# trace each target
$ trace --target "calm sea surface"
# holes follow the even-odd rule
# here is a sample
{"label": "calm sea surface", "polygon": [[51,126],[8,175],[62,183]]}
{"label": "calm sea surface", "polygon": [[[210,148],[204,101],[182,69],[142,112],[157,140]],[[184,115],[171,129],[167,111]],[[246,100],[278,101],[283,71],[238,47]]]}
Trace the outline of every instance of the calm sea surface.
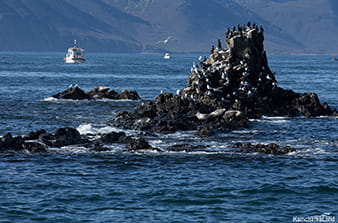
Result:
{"label": "calm sea surface", "polygon": [[[178,153],[123,153],[120,146],[113,145],[110,151],[92,153],[84,148],[74,146],[58,149],[52,149],[46,154],[0,154],[0,222],[230,222],[293,222],[294,217],[306,217],[330,213],[338,219],[338,119],[333,117],[305,118],[264,117],[258,120],[252,120],[249,129],[235,131],[205,139],[196,138],[191,131],[147,138],[152,146],[163,148],[175,144],[185,143],[208,146],[210,152]],[[102,133],[117,130],[106,125],[121,110],[131,110],[141,102],[101,100],[91,101],[48,100],[50,96],[67,88],[69,84],[78,84],[83,90],[90,90],[96,85],[109,86],[118,91],[125,89],[137,90],[143,100],[153,100],[161,91],[174,93],[185,86],[192,62],[197,62],[198,55],[173,55],[173,60],[165,60],[158,54],[86,54],[89,63],[78,65],[63,64],[64,53],[12,53],[0,52],[0,136],[10,132],[16,136],[43,128],[51,132],[66,126],[77,128],[81,133]],[[309,55],[283,56],[271,55],[269,59],[270,68],[276,73],[279,86],[299,92],[317,92],[322,102],[326,101],[334,108],[338,108],[338,62],[331,61],[331,56],[315,56]],[[272,143],[293,146],[298,151],[284,156],[271,156],[252,154],[234,154],[227,152],[233,142]]]}

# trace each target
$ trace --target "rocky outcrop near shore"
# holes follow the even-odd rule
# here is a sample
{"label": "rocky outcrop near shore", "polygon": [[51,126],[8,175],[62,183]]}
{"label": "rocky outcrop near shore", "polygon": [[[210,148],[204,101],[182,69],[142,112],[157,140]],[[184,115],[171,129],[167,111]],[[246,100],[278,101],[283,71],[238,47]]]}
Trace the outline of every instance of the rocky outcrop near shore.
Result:
{"label": "rocky outcrop near shore", "polygon": [[154,132],[174,132],[180,130],[196,130],[196,134],[202,137],[207,137],[219,131],[223,132],[242,127],[247,127],[247,119],[252,118],[258,118],[262,116],[327,116],[335,113],[326,102],[321,104],[318,97],[315,93],[299,93],[279,87],[274,73],[270,70],[264,46],[264,28],[248,23],[245,27],[240,25],[226,31],[226,48],[222,48],[222,43],[219,39],[216,47],[212,46],[209,58],[199,58],[199,64],[193,64],[187,86],[176,95],[169,93],[160,94],[154,100],[140,105],[131,112],[120,112],[110,124],[123,128]]}
{"label": "rocky outcrop near shore", "polygon": [[84,100],[101,99],[123,100],[139,100],[141,99],[137,92],[135,91],[130,90],[126,89],[122,90],[121,93],[119,93],[113,90],[109,87],[106,87],[96,86],[93,90],[86,92],[78,87],[79,86],[69,86],[67,89],[54,95],[52,95],[53,98],[60,99]]}
{"label": "rocky outcrop near shore", "polygon": [[59,148],[67,146],[74,146],[74,145],[88,148],[93,151],[102,151],[109,150],[109,145],[117,144],[121,144],[125,145],[125,151],[139,151],[143,150],[160,151],[160,150],[149,145],[149,143],[143,138],[136,136],[128,136],[123,132],[112,132],[105,134],[92,135],[81,135],[78,130],[68,127],[57,129],[54,133],[49,133],[43,129],[33,132],[31,132],[23,136],[14,136],[10,133],[5,134],[4,136],[0,137],[0,153],[13,152],[38,152],[43,153],[48,152],[48,148]]}
{"label": "rocky outcrop near shore", "polygon": [[[18,153],[22,152],[41,153],[47,153],[49,148],[58,148],[72,146],[83,147],[95,152],[109,151],[116,145],[122,146],[121,152],[142,152],[146,151],[157,152],[182,152],[186,153],[197,152],[210,152],[207,145],[175,144],[161,149],[151,146],[146,139],[135,135],[127,135],[123,132],[112,132],[104,134],[92,135],[81,135],[76,129],[68,127],[57,129],[54,133],[48,133],[43,129],[33,132],[31,132],[23,136],[14,136],[10,133],[5,134],[4,136],[0,137],[0,153]],[[249,153],[257,153],[269,155],[283,155],[295,151],[293,148],[288,146],[284,147],[272,143],[268,144],[259,144],[255,145],[249,143],[245,144],[239,143],[235,143],[229,147],[229,149],[223,152],[232,154],[235,153],[240,153],[244,154]]]}

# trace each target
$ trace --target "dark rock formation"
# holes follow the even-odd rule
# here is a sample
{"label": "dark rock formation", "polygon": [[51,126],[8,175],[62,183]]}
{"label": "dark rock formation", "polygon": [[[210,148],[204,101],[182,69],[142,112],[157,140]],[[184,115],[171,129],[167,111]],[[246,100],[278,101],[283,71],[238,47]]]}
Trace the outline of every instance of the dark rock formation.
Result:
{"label": "dark rock formation", "polygon": [[241,111],[245,116],[258,118],[263,115],[272,116],[310,116],[331,115],[334,113],[326,103],[320,104],[318,97],[315,93],[296,93],[291,90],[285,90],[277,86],[277,82],[274,74],[269,68],[266,54],[263,44],[264,39],[263,30],[254,26],[252,27],[233,29],[233,31],[228,30],[226,39],[227,49],[222,49],[220,43],[218,48],[214,49],[207,61],[200,61],[200,67],[194,64],[191,70],[187,87],[183,89],[181,95],[186,98],[192,98],[207,104],[211,102],[219,108],[232,109]]}
{"label": "dark rock formation", "polygon": [[17,136],[13,137],[11,133],[7,133],[2,137],[0,139],[0,152],[21,151],[26,150],[32,152],[46,152],[46,146],[41,143],[37,142],[29,142],[31,141],[26,142],[24,138],[20,136]]}
{"label": "dark rock formation", "polygon": [[109,148],[102,145],[102,143],[96,142],[96,143],[90,146],[87,145],[86,147],[90,147],[90,150],[96,152],[100,152],[109,150]]}
{"label": "dark rock formation", "polygon": [[160,151],[158,150],[160,149],[154,148],[151,146],[149,144],[145,139],[141,138],[138,138],[133,140],[127,144],[127,148],[131,151],[146,150],[153,150]]}
{"label": "dark rock formation", "polygon": [[6,149],[21,150],[23,148],[24,140],[21,136],[19,136],[13,137],[11,133],[7,133],[1,138],[0,145],[1,148]]}
{"label": "dark rock formation", "polygon": [[70,87],[65,90],[62,92],[56,94],[52,96],[53,98],[62,99],[82,100],[88,99],[87,100],[92,99],[92,97],[85,92],[83,90],[76,86],[77,87]]}
{"label": "dark rock formation", "polygon": [[177,96],[169,93],[161,94],[152,101],[140,105],[132,112],[120,112],[111,124],[124,128],[155,132],[174,132],[180,130],[197,130],[197,136],[207,137],[218,131],[227,131],[241,127],[247,127],[247,118],[258,118],[263,115],[270,116],[311,116],[330,115],[334,113],[326,103],[321,104],[316,93],[296,93],[291,90],[285,90],[277,86],[275,75],[270,70],[263,44],[264,38],[263,29],[254,24],[252,27],[234,27],[231,32],[228,28],[226,43],[228,49],[223,49],[220,41],[218,41],[217,48],[213,47],[209,58],[204,60],[200,57],[200,66],[193,64],[186,88],[182,89]]}
{"label": "dark rock formation", "polygon": [[242,153],[260,153],[270,155],[284,155],[291,152],[296,151],[291,147],[289,146],[281,147],[278,145],[273,143],[267,144],[256,144],[256,145],[249,143],[245,144],[239,143],[237,143],[232,145],[233,148],[240,148],[235,152]]}
{"label": "dark rock formation", "polygon": [[110,132],[110,133],[102,135],[97,141],[100,141],[104,143],[128,143],[132,141],[132,137],[131,136],[127,136],[124,132]]}
{"label": "dark rock formation", "polygon": [[47,134],[41,134],[39,137],[40,140],[47,145],[53,147],[60,147],[70,145],[78,144],[82,142],[83,142],[80,134],[76,129],[68,127],[64,127],[66,128],[61,128],[57,130],[54,134],[50,134],[46,133]]}
{"label": "dark rock formation", "polygon": [[[122,112],[117,115],[113,121],[112,125],[125,128],[143,130],[141,131],[160,132],[165,133],[178,131],[179,130],[195,130],[202,126],[208,126],[206,128],[223,131],[227,131],[236,128],[246,126],[246,118],[241,115],[241,112],[237,111],[215,110],[215,105],[211,104],[206,104],[188,98],[184,98],[179,95],[174,95],[170,93],[165,93],[159,95],[155,100],[147,103],[144,103],[139,106],[132,112]],[[230,115],[231,112],[234,115]]]}
{"label": "dark rock formation", "polygon": [[7,133],[2,137],[0,137],[0,153],[5,152],[20,152],[24,151],[37,152],[47,152],[47,147],[52,147],[57,148],[65,146],[74,145],[82,146],[96,152],[109,150],[109,144],[125,144],[126,148],[124,151],[130,151],[147,150],[160,151],[160,150],[149,145],[149,144],[145,139],[141,138],[133,138],[132,136],[128,136],[123,132],[111,132],[107,134],[103,134],[98,137],[94,135],[95,137],[91,138],[92,135],[81,135],[76,129],[68,127],[58,129],[58,130],[53,133],[47,133],[44,129],[33,132],[27,133],[24,137],[18,136],[13,137],[11,133]]}
{"label": "dark rock formation", "polygon": [[25,142],[23,145],[22,149],[25,150],[32,152],[46,152],[46,147],[47,149],[46,145],[43,144],[38,142]]}
{"label": "dark rock formation", "polygon": [[[107,134],[100,135],[90,139],[90,136],[82,135],[75,129],[67,127],[58,129],[55,133],[48,133],[44,130],[39,130],[35,132],[31,132],[23,137],[19,136],[13,137],[11,133],[7,133],[2,137],[0,137],[0,153],[17,152],[29,151],[30,152],[47,152],[47,147],[53,147],[55,148],[72,145],[82,146],[88,148],[92,151],[99,152],[106,151],[112,148],[108,145],[117,144],[125,144],[125,149],[122,149],[121,152],[127,152],[149,151],[164,152],[160,149],[153,147],[143,138],[128,136],[123,132],[111,132]],[[247,144],[237,143],[231,146],[238,149],[230,152],[243,153],[260,153],[272,155],[284,155],[295,150],[290,147],[281,147],[276,144],[266,144],[268,145],[260,144],[254,145],[249,143]],[[208,146],[203,145],[177,144],[168,147],[164,151],[175,152],[194,152],[207,151]]]}
{"label": "dark rock formation", "polygon": [[119,98],[119,94],[115,91],[114,90],[110,90],[110,87],[105,87],[95,86],[93,90],[89,91],[88,94],[89,95],[93,97],[101,99],[105,98],[110,99],[117,99]]}
{"label": "dark rock formation", "polygon": [[45,134],[47,134],[47,131],[44,129],[40,129],[42,130],[38,130],[34,132],[35,131],[30,132],[23,137],[25,141],[26,140],[35,140],[39,139],[40,135]]}
{"label": "dark rock formation", "polygon": [[139,100],[141,99],[137,92],[126,89],[122,90],[120,94],[113,90],[110,90],[110,87],[103,87],[98,86],[94,87],[94,90],[88,92],[88,94],[94,98],[102,99],[106,99],[125,100]]}
{"label": "dark rock formation", "polygon": [[127,89],[124,89],[124,91],[123,89],[119,95],[119,99],[134,100],[139,100],[141,99],[136,91],[132,91]]}
{"label": "dark rock formation", "polygon": [[[246,127],[248,118],[258,118],[263,115],[270,116],[311,116],[332,115],[336,113],[325,103],[321,104],[316,93],[298,93],[278,87],[274,73],[270,70],[263,44],[264,39],[263,28],[258,29],[258,25],[248,23],[247,27],[238,26],[228,29],[226,43],[228,49],[223,49],[219,40],[216,48],[212,47],[211,53],[208,59],[200,59],[199,65],[193,64],[187,87],[183,89],[176,95],[169,93],[160,94],[152,101],[143,103],[130,112],[121,112],[115,117],[111,124],[119,127],[144,131],[145,135],[151,135],[155,132],[167,133],[182,130],[194,130],[198,136],[207,137],[215,133],[229,131],[237,128]],[[95,151],[103,151],[109,149],[107,144],[120,143],[126,144],[127,151],[152,150],[161,151],[152,147],[144,138],[134,138],[121,132],[113,132],[101,135],[97,139],[92,139],[88,136],[81,136],[77,130],[72,128],[62,128],[53,133],[48,133],[43,130],[31,132],[23,137],[19,136],[13,137],[10,133],[3,136],[0,141],[0,151],[6,151],[10,150],[17,151],[23,150],[38,151],[44,151],[47,146],[56,147],[78,144],[84,145]],[[65,91],[55,95],[54,98],[75,99],[92,99],[97,98],[120,99],[129,99],[136,100],[140,99],[136,92],[125,90],[120,94],[107,87],[95,87],[93,91],[85,92],[77,87],[70,87]],[[233,146],[239,148],[236,152],[247,153],[260,153],[276,155],[280,155],[295,151],[290,147],[281,147],[275,144],[259,144],[255,145],[239,143]],[[203,146],[177,145],[169,147],[168,151],[189,151],[204,150]]]}
{"label": "dark rock formation", "polygon": [[70,86],[65,90],[52,96],[53,98],[62,99],[82,100],[87,99],[87,100],[96,99],[105,99],[126,100],[139,100],[141,99],[136,91],[127,90],[127,89],[123,90],[120,94],[113,90],[110,90],[110,87],[102,87],[98,86],[94,87],[94,89],[88,92],[86,92],[81,89],[77,86],[74,87]]}

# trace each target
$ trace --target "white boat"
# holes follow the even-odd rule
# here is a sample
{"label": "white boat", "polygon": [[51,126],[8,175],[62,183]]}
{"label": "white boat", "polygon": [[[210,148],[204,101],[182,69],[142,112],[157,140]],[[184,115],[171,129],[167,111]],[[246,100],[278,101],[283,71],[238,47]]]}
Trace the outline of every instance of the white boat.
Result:
{"label": "white boat", "polygon": [[85,60],[84,54],[84,50],[82,48],[78,48],[76,45],[76,40],[74,40],[74,46],[68,49],[66,56],[64,59],[65,63],[73,63],[71,64],[78,63],[84,63],[86,59]]}
{"label": "white boat", "polygon": [[170,53],[165,53],[164,57],[162,58],[167,59],[171,59],[171,57]]}

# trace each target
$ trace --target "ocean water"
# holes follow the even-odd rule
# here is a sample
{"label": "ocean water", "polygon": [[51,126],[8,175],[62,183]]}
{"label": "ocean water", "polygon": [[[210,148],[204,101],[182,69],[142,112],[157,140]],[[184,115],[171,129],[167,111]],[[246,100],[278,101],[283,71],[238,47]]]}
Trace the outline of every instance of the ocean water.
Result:
{"label": "ocean water", "polygon": [[[303,118],[264,117],[250,121],[250,128],[238,130],[204,139],[194,136],[192,132],[184,132],[147,138],[152,146],[163,148],[176,144],[207,145],[208,152],[162,152],[129,153],[120,151],[124,145],[113,145],[109,151],[93,152],[81,147],[71,146],[58,149],[52,147],[47,154],[0,154],[0,222],[295,222],[299,216],[303,218],[325,214],[333,223],[338,217],[338,119],[333,117]],[[73,65],[63,63],[64,53],[26,53],[0,52],[0,136],[10,132],[16,136],[43,128],[51,132],[66,126],[77,128],[82,133],[100,133],[118,130],[106,125],[118,112],[132,109],[142,101],[116,101],[108,100],[86,101],[48,100],[50,96],[67,88],[69,84],[78,84],[83,90],[89,90],[98,85],[111,87],[115,90],[129,89],[138,91],[143,100],[153,100],[161,91],[174,93],[185,86],[192,62],[197,62],[198,54],[173,55],[173,60],[164,60],[160,54],[87,54],[87,64]],[[322,102],[326,101],[334,108],[338,108],[338,62],[331,61],[331,56],[303,55],[270,55],[269,60],[270,67],[276,74],[279,86],[301,92],[317,92]],[[234,154],[229,151],[229,145],[236,142],[274,143],[293,146],[297,151],[285,156],[271,156],[255,154]],[[128,135],[134,132],[126,131]]]}

